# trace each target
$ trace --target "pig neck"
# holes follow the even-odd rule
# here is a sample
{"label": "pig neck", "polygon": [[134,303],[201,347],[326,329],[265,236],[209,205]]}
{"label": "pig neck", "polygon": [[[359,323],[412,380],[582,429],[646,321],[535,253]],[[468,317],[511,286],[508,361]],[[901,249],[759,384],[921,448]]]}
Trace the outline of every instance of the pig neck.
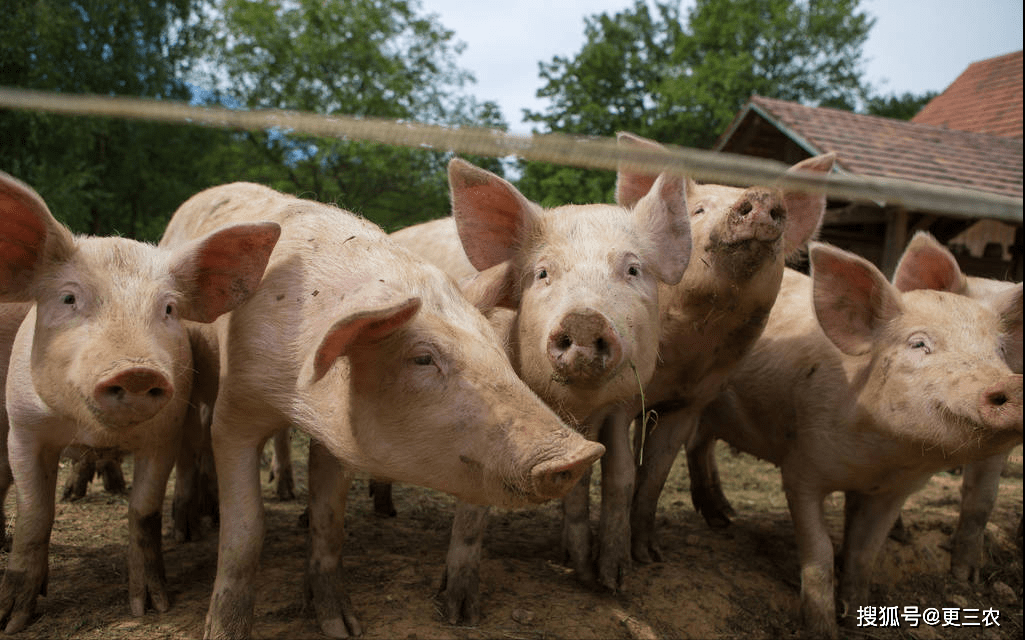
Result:
{"label": "pig neck", "polygon": [[720,260],[708,259],[707,255],[693,257],[681,282],[674,286],[660,285],[661,336],[659,350],[661,356],[653,379],[645,388],[646,401],[649,406],[668,403],[674,408],[694,406],[698,410],[721,391],[729,374],[762,333],[776,297],[783,271],[782,258],[770,262],[743,280],[734,277],[729,270],[730,265]]}

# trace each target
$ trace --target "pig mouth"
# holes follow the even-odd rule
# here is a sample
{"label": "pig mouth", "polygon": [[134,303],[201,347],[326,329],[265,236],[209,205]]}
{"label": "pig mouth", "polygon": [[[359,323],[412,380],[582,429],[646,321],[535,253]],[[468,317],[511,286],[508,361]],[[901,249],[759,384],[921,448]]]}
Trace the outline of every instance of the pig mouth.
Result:
{"label": "pig mouth", "polygon": [[619,376],[626,365],[621,364],[611,369],[596,364],[589,366],[584,366],[561,368],[553,370],[550,376],[550,380],[560,386],[586,390],[597,390],[607,385]]}
{"label": "pig mouth", "polygon": [[778,241],[781,236],[768,240],[760,240],[756,238],[748,238],[731,240],[713,237],[705,247],[705,252],[714,257],[714,262],[723,270],[729,273],[731,277],[739,281],[746,281],[752,277],[765,265],[775,261],[778,247]]}

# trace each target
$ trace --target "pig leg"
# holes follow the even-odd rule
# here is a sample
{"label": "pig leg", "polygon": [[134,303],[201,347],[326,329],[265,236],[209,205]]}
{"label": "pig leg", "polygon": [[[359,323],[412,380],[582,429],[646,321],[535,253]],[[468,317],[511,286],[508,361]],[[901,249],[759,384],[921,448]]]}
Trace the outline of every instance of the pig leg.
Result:
{"label": "pig leg", "polygon": [[458,624],[461,620],[470,625],[477,625],[480,620],[480,603],[479,582],[482,542],[489,511],[487,506],[473,505],[460,501],[457,505],[444,572],[442,578],[440,593],[449,624]]}
{"label": "pig leg", "polygon": [[375,514],[382,517],[395,517],[397,513],[392,497],[392,483],[387,481],[382,481],[371,479],[369,483],[369,491],[370,495],[373,499]]}
{"label": "pig leg", "polygon": [[7,535],[7,520],[4,505],[8,493],[13,481],[13,476],[8,456],[8,424],[5,403],[0,400],[0,544],[5,550],[9,549],[9,539]]}
{"label": "pig leg", "polygon": [[93,449],[88,447],[69,447],[64,453],[71,453],[74,448],[73,454],[69,456],[73,461],[71,470],[63,489],[61,498],[62,502],[75,501],[84,497],[88,491],[88,487],[96,473],[97,452]]}
{"label": "pig leg", "polygon": [[957,579],[978,581],[980,568],[983,562],[983,548],[985,528],[994,507],[999,490],[1000,474],[1006,461],[1009,452],[1003,452],[985,459],[965,465],[961,489],[962,496],[960,513],[957,527],[952,538],[951,572]]}
{"label": "pig leg", "polygon": [[170,604],[166,584],[166,577],[162,554],[162,508],[167,482],[175,460],[171,453],[178,448],[169,445],[160,450],[144,454],[137,451],[134,455],[133,485],[129,501],[129,542],[128,557],[129,579],[129,599],[133,616],[143,616],[148,600],[158,612],[168,611]]}
{"label": "pig leg", "polygon": [[202,514],[201,458],[209,447],[209,436],[204,432],[207,427],[202,423],[200,409],[193,402],[189,407],[183,427],[182,443],[179,450],[175,468],[175,484],[172,511],[174,537],[177,542],[196,541],[200,539],[202,534],[201,526]]}
{"label": "pig leg", "polygon": [[658,546],[655,534],[655,522],[658,500],[678,452],[696,426],[698,414],[689,408],[660,416],[656,425],[647,435],[644,443],[642,464],[637,467],[636,485],[631,514],[632,555],[634,559],[644,564],[662,560],[662,553]]}
{"label": "pig leg", "polygon": [[13,429],[10,434],[10,460],[13,472],[19,479],[16,485],[17,514],[12,548],[0,587],[0,622],[7,618],[5,633],[14,633],[24,628],[34,613],[38,595],[45,592],[48,573],[48,548],[54,517],[57,474],[61,448],[43,447],[33,442],[22,442]]}
{"label": "pig leg", "polygon": [[97,461],[97,473],[102,479],[105,491],[112,494],[122,495],[127,493],[127,489],[122,470],[122,456],[121,452],[111,450],[99,455]]}
{"label": "pig leg", "polygon": [[716,438],[708,428],[699,423],[695,435],[687,445],[687,455],[692,501],[695,510],[702,515],[710,527],[718,529],[727,527],[735,513],[723,491],[718,471],[715,453]]}
{"label": "pig leg", "polygon": [[578,580],[587,585],[594,585],[595,577],[591,557],[591,537],[589,513],[589,496],[591,472],[590,467],[574,487],[565,495],[562,502],[563,512],[563,526],[562,543],[565,556],[571,568],[575,570]]}
{"label": "pig leg", "polygon": [[291,450],[290,429],[285,429],[273,434],[273,453],[271,465],[270,480],[277,479],[276,494],[280,500],[295,500],[293,471],[291,461]]}
{"label": "pig leg", "polygon": [[604,420],[601,432],[601,441],[606,447],[606,452],[601,461],[602,477],[602,501],[599,525],[598,578],[600,584],[614,592],[621,587],[624,576],[631,569],[630,534],[630,508],[634,490],[635,466],[629,439],[629,429],[631,417],[624,409],[615,408]]}
{"label": "pig leg", "polygon": [[838,633],[836,622],[833,567],[834,563],[833,545],[828,532],[823,509],[824,494],[812,488],[807,488],[788,479],[788,467],[783,468],[784,488],[795,531],[801,570],[800,608],[804,627],[810,637],[823,637],[836,638]]}
{"label": "pig leg", "polygon": [[854,492],[846,492],[844,538],[842,555],[843,561],[839,593],[842,617],[847,625],[857,621],[857,607],[868,604],[871,575],[879,551],[883,546],[909,492],[901,491],[892,493],[867,495]]}
{"label": "pig leg", "polygon": [[361,627],[348,596],[343,587],[342,544],[344,537],[344,519],[347,496],[354,473],[331,455],[325,447],[315,440],[311,440],[309,452],[309,525],[310,551],[306,575],[306,598],[313,606],[321,631],[329,637],[344,638],[361,635]]}
{"label": "pig leg", "polygon": [[[237,638],[250,636],[254,609],[254,585],[264,534],[264,512],[260,487],[259,460],[263,440],[244,437],[253,433],[271,434],[276,428],[248,430],[246,424],[225,425],[224,429],[218,429],[219,419],[215,417],[213,432],[214,455],[217,469],[219,502],[221,513],[216,578],[204,630],[204,638]],[[214,413],[219,416],[223,409],[220,403]],[[255,417],[258,412],[246,412],[246,416]]]}

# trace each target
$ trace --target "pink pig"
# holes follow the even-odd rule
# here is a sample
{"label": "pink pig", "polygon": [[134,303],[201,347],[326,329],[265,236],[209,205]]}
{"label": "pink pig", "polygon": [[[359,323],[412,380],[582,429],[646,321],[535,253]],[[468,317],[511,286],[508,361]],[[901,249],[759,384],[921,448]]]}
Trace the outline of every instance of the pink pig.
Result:
{"label": "pink pig", "polygon": [[5,174],[0,174],[0,303],[31,304],[2,365],[6,371],[6,406],[10,427],[5,436],[17,492],[18,512],[12,548],[0,588],[0,619],[7,619],[6,632],[16,632],[28,623],[47,580],[48,545],[54,516],[57,464],[62,449],[70,444],[131,450],[136,465],[129,505],[129,598],[133,615],[143,615],[148,600],[161,612],[169,607],[161,550],[161,509],[167,480],[175,459],[192,379],[192,360],[184,321],[209,322],[241,303],[256,288],[280,231],[276,223],[260,222],[231,226],[203,236],[172,251],[122,238],[77,237],[53,218],[42,199],[30,187]]}

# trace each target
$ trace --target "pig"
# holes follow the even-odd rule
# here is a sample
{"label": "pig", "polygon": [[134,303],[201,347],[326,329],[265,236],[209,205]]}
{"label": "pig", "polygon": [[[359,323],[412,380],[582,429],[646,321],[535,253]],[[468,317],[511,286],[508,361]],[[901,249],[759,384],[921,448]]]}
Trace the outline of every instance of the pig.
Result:
{"label": "pig", "polygon": [[[721,392],[729,376],[760,335],[777,296],[786,259],[797,255],[818,230],[825,207],[825,195],[761,186],[742,188],[686,181],[685,188],[694,248],[691,263],[681,281],[660,291],[661,327],[658,368],[640,396],[613,418],[619,423],[628,423],[643,412],[636,434],[636,480],[627,533],[616,536],[630,546],[633,559],[643,564],[662,559],[656,537],[655,517],[659,496],[680,448],[695,434],[702,409]],[[633,180],[619,182],[615,199],[629,207],[649,189],[655,177],[636,173]],[[789,168],[793,173],[826,174],[832,170],[836,156],[828,154],[807,159]],[[620,144],[659,149],[659,143],[634,136],[620,135]],[[700,510],[711,509],[715,505],[699,505]]]}
{"label": "pig", "polygon": [[985,303],[945,291],[923,290],[899,291],[868,260],[828,245],[813,243],[810,250],[811,277],[788,269],[763,334],[731,377],[725,390],[704,410],[699,430],[779,466],[797,540],[801,572],[800,607],[805,632],[814,637],[838,635],[834,598],[833,549],[824,517],[823,500],[833,491],[845,491],[845,524],[839,597],[848,622],[867,601],[871,567],[906,497],[923,486],[935,471],[993,456],[1022,441],[1022,376],[1011,372],[1004,359],[1005,350],[1020,359],[1022,328],[1022,288],[1020,284]]}
{"label": "pig", "polygon": [[252,626],[255,577],[263,538],[263,513],[259,479],[259,456],[265,441],[283,428],[297,427],[311,436],[309,471],[310,551],[306,573],[307,591],[321,630],[334,638],[362,632],[343,586],[340,542],[344,537],[344,510],[350,472],[358,471],[441,490],[468,501],[513,506],[541,502],[564,495],[605,450],[571,430],[517,378],[481,310],[491,308],[500,297],[504,268],[500,265],[462,293],[453,279],[394,243],[379,227],[339,208],[292,197],[255,184],[237,183],[208,189],[187,200],[172,217],[161,243],[173,247],[223,225],[262,218],[278,222],[283,230],[261,284],[251,298],[215,323],[220,356],[219,384],[211,428],[220,506],[218,568],[204,632],[210,638],[249,636]]}
{"label": "pig", "polygon": [[[605,429],[607,407],[633,398],[656,367],[659,329],[659,287],[679,282],[689,262],[690,237],[682,177],[662,174],[631,208],[607,204],[571,205],[547,209],[526,199],[514,186],[498,176],[456,158],[448,165],[453,216],[393,232],[393,239],[434,262],[455,278],[468,278],[509,263],[501,286],[505,307],[490,314],[517,374],[555,411],[589,440],[624,441],[617,458],[603,458],[601,531],[610,530],[617,514],[625,520],[630,489],[604,480],[615,469],[632,468],[626,428],[617,434]],[[442,590],[448,617],[453,624],[464,618],[475,624],[480,616],[478,584],[480,553],[487,510],[460,503],[454,521]],[[595,581],[589,519],[589,471],[564,500],[563,546],[578,577],[588,585]],[[615,545],[598,549],[597,570],[601,583],[615,589],[630,557]],[[628,172],[620,171],[619,180],[630,180]]]}
{"label": "pig", "polygon": [[[960,580],[978,580],[983,560],[983,547],[985,526],[994,507],[999,488],[1000,475],[1009,454],[1008,450],[985,459],[967,463],[963,468],[961,508],[957,525],[951,541],[951,573]],[[893,282],[899,290],[934,289],[957,293],[981,301],[995,301],[1015,288],[1014,283],[964,275],[951,252],[927,232],[919,231],[910,241],[895,271]],[[1021,349],[1008,348],[1004,352],[1005,360],[1013,373],[1022,374]]]}
{"label": "pig", "polygon": [[[984,529],[994,506],[999,487],[999,478],[1010,450],[964,465],[961,508],[957,526],[951,541],[951,573],[960,580],[978,579],[983,559]],[[894,273],[893,283],[899,290],[934,289],[965,295],[981,301],[993,301],[1013,290],[1015,283],[965,276],[950,251],[927,232],[920,231],[912,238]],[[711,449],[715,442],[700,434],[688,443],[688,457],[696,461],[690,467],[692,477],[708,479],[704,482],[691,482],[695,505],[717,504],[725,508],[717,512],[718,518],[709,518],[710,523],[727,524],[732,511],[722,492]],[[1016,349],[1006,349],[1004,358],[1013,373],[1022,373],[1022,364]],[[906,538],[899,518],[893,535]]]}
{"label": "pig", "polygon": [[135,473],[129,503],[129,599],[133,615],[143,615],[148,600],[160,612],[169,608],[161,550],[161,509],[166,483],[173,464],[191,384],[192,361],[184,321],[209,322],[236,305],[255,289],[279,232],[278,224],[265,222],[230,226],[169,251],[129,239],[75,236],[52,216],[44,201],[29,186],[6,174],[0,174],[0,303],[31,304],[13,339],[6,377],[7,444],[16,490],[18,510],[11,551],[0,587],[0,621],[7,620],[5,631],[11,634],[27,625],[47,582],[48,545],[54,516],[57,467],[61,450],[70,443],[101,448],[115,447],[133,452]]}

